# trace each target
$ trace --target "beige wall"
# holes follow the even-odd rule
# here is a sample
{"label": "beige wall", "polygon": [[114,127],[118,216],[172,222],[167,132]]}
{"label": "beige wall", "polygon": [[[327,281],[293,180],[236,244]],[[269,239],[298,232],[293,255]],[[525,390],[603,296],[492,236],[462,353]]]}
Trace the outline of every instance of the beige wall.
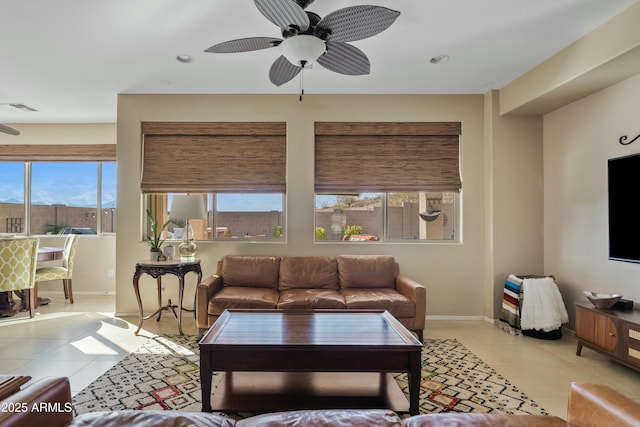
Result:
{"label": "beige wall", "polygon": [[542,184],[542,121],[540,117],[524,117],[500,115],[500,98],[497,90],[485,95],[485,167],[487,171],[485,178],[486,203],[485,208],[487,212],[485,251],[486,263],[486,278],[485,301],[487,313],[495,313],[494,318],[498,318],[500,313],[505,279],[508,274],[543,274],[543,205]]}
{"label": "beige wall", "polygon": [[[73,274],[73,292],[75,301],[82,301],[81,294],[103,294],[108,293],[112,294],[116,292],[115,269],[116,236],[112,234],[99,236],[83,235],[79,236]],[[63,247],[66,236],[40,236],[40,246],[46,246]],[[58,280],[39,285],[39,293],[55,292],[61,294],[63,290],[62,281]]]}
{"label": "beige wall", "polygon": [[0,133],[0,144],[14,145],[35,144],[116,144],[116,123],[101,123],[79,124],[73,124],[14,124],[10,126],[19,129],[21,133],[18,137]]}
{"label": "beige wall", "polygon": [[607,159],[640,152],[640,141],[623,147],[617,140],[624,134],[634,138],[640,131],[638,124],[638,95],[640,91],[640,79],[639,75],[548,114],[544,116],[544,219],[545,223],[544,244],[544,257],[545,271],[557,276],[573,325],[574,301],[585,300],[581,293],[585,290],[609,293],[619,293],[629,299],[640,301],[640,265],[608,260]]}
{"label": "beige wall", "polygon": [[[120,95],[118,105],[118,180],[117,311],[121,313],[135,313],[137,309],[131,285],[135,262],[148,256],[147,246],[140,240],[141,218],[141,198],[139,187],[141,146],[140,122],[153,120],[202,121],[287,121],[287,149],[288,156],[287,169],[287,244],[231,242],[200,243],[198,255],[202,260],[205,274],[214,273],[216,261],[227,254],[326,255],[346,253],[390,254],[398,259],[402,272],[426,285],[428,290],[428,313],[432,316],[484,316],[483,293],[484,207],[485,203],[483,153],[483,96],[319,96],[307,95],[301,103],[296,95],[252,95]],[[314,121],[461,121],[463,125],[461,164],[464,190],[462,200],[463,243],[459,244],[366,243],[345,245],[340,243],[314,244],[313,151]],[[141,281],[145,306],[150,308],[154,305],[153,279],[145,276]],[[188,280],[187,295],[193,295],[193,280]]]}

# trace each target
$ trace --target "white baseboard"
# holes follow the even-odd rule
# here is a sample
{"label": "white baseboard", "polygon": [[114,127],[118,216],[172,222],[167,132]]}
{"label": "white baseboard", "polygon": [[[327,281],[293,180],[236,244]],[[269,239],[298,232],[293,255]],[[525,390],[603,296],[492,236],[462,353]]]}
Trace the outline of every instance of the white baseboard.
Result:
{"label": "white baseboard", "polygon": [[[74,295],[86,295],[109,296],[115,296],[115,292],[111,291],[79,291],[73,290]],[[43,291],[38,288],[38,295],[41,296],[53,295],[58,296],[63,296],[65,292],[61,291]]]}
{"label": "white baseboard", "polygon": [[427,316],[426,319],[428,321],[470,321],[487,320],[487,318],[483,316],[447,316],[445,315],[441,316]]}
{"label": "white baseboard", "polygon": [[[136,312],[116,312],[115,311],[114,316],[119,317],[138,317],[140,313]],[[147,314],[149,313],[145,313],[145,315]]]}

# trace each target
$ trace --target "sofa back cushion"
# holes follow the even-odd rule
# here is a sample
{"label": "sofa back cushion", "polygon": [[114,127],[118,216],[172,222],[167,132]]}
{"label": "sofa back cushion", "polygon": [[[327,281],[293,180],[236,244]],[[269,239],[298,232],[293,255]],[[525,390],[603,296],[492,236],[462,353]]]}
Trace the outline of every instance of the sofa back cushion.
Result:
{"label": "sofa back cushion", "polygon": [[398,272],[398,266],[393,257],[382,255],[342,255],[337,257],[340,288],[395,288],[395,278]]}
{"label": "sofa back cushion", "polygon": [[280,261],[280,257],[270,256],[242,256],[235,255],[231,256],[226,256],[223,258],[219,273],[223,279],[224,286],[261,287],[274,289],[278,289],[278,282]]}
{"label": "sofa back cushion", "polygon": [[282,257],[280,264],[279,290],[300,289],[338,289],[338,279],[337,262],[335,258],[331,257],[310,256],[308,257]]}

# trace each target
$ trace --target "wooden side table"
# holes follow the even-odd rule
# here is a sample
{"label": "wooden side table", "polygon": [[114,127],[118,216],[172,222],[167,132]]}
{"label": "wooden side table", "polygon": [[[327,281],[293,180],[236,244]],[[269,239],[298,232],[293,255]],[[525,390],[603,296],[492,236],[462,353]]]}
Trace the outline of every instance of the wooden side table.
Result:
{"label": "wooden side table", "polygon": [[[202,280],[202,274],[200,260],[189,261],[171,260],[166,261],[139,261],[136,265],[135,272],[133,278],[133,286],[138,305],[139,315],[138,328],[135,333],[137,335],[142,327],[143,321],[153,317],[157,314],[157,321],[160,320],[162,312],[166,310],[171,311],[178,322],[179,335],[184,335],[182,329],[182,310],[193,311],[183,308],[184,281],[184,276],[191,271],[197,273],[197,284]],[[142,274],[147,274],[157,279],[158,309],[153,313],[145,317],[143,310],[139,287],[139,279]],[[179,285],[178,294],[179,301],[177,305],[173,304],[169,298],[167,305],[162,306],[162,282],[161,275],[170,274],[177,276]]]}

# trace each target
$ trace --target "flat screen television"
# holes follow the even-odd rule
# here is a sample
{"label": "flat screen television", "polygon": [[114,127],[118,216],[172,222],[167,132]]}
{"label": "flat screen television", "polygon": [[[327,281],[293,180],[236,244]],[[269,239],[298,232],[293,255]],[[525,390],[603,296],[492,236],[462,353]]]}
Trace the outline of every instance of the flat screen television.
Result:
{"label": "flat screen television", "polygon": [[608,160],[608,200],[609,222],[609,259],[628,262],[640,263],[640,190],[640,153]]}

